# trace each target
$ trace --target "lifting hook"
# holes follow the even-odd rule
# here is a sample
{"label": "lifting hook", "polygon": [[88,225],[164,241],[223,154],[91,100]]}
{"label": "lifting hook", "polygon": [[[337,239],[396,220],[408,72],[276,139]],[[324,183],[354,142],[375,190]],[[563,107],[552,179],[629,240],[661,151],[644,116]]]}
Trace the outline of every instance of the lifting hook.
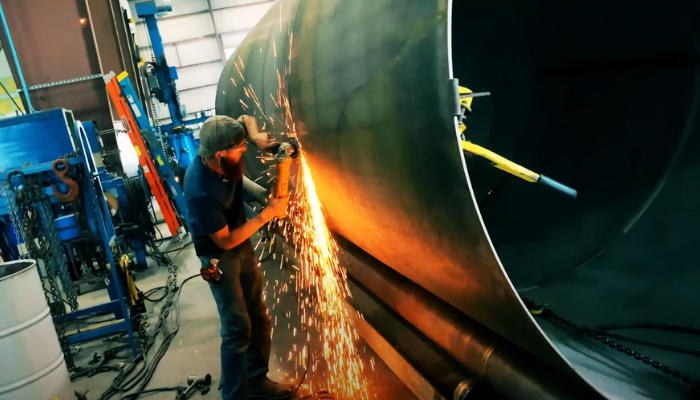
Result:
{"label": "lifting hook", "polygon": [[[55,197],[60,201],[66,203],[74,201],[78,197],[79,191],[79,187],[78,183],[71,179],[66,176],[70,169],[70,165],[67,160],[63,159],[58,159],[53,162],[52,166],[52,170],[59,179],[70,188],[67,194],[63,194],[59,192],[55,185],[52,185],[53,195]],[[62,171],[58,171],[58,165],[61,164],[65,167]]]}

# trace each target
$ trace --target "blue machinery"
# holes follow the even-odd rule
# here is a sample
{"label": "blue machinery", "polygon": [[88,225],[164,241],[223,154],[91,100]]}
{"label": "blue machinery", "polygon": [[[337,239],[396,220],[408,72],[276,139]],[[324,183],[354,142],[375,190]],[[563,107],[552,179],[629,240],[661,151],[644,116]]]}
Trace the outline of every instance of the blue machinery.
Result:
{"label": "blue machinery", "polygon": [[[65,269],[71,264],[75,273],[100,270],[106,283],[110,300],[103,304],[87,308],[54,314],[57,325],[96,313],[112,313],[118,322],[94,329],[65,336],[66,343],[70,345],[122,332],[127,332],[133,355],[138,354],[126,301],[131,295],[131,288],[123,284],[131,282],[124,256],[127,251],[126,243],[117,236],[108,205],[103,194],[107,190],[120,191],[120,178],[108,177],[105,171],[100,171],[96,165],[90,143],[97,143],[93,123],[83,123],[74,120],[71,110],[57,109],[21,116],[0,121],[0,180],[6,189],[0,193],[0,222],[5,226],[15,226],[15,232],[21,231],[16,224],[23,219],[21,215],[13,221],[13,213],[18,213],[19,192],[33,186],[41,191],[32,204],[47,200],[51,206],[42,210],[41,231],[53,231],[52,227],[46,225],[54,222],[59,243],[47,241],[51,256],[44,259],[44,275],[60,266],[50,264],[66,255]],[[59,193],[66,192],[69,187],[58,180],[52,168],[56,159],[64,158],[77,179],[79,196],[71,203],[60,202],[50,186],[55,185]],[[66,297],[76,296],[69,277],[68,282],[61,280],[62,289]],[[90,255],[76,256],[80,253],[75,249],[82,244],[99,251]],[[54,292],[52,296],[55,304],[65,310],[63,296]],[[71,187],[68,195],[74,194]]]}
{"label": "blue machinery", "polygon": [[[100,144],[94,124],[75,121],[71,111],[63,109],[35,112],[29,104],[30,114],[0,121],[0,213],[0,252],[6,260],[29,256],[43,261],[41,271],[52,313],[66,353],[70,345],[125,332],[134,356],[138,353],[131,320],[146,309],[128,270],[146,268],[145,238],[121,224],[115,229],[115,221],[130,221],[130,206],[124,178],[108,173],[100,161]],[[146,20],[156,61],[148,63],[146,73],[149,88],[153,96],[168,106],[173,123],[154,128],[146,116],[125,73],[118,77],[119,97],[128,103],[131,118],[139,136],[154,165],[180,220],[187,220],[187,210],[182,193],[168,159],[158,140],[161,133],[166,139],[177,163],[185,169],[196,155],[198,144],[188,126],[205,122],[206,114],[186,121],[187,111],[179,101],[175,82],[178,78],[176,68],[167,66],[162,40],[157,26],[156,13],[171,11],[169,6],[156,7],[153,1],[137,4],[137,14]],[[77,282],[98,281],[106,283],[109,301],[100,305],[79,309],[77,302]],[[112,314],[116,322],[85,331],[65,333],[66,322],[79,321],[93,314]],[[67,356],[68,366],[72,365],[71,357]],[[6,37],[11,38],[4,23]],[[20,67],[15,57],[12,62]],[[58,175],[70,174],[64,179]],[[0,7],[0,17],[5,18]]]}
{"label": "blue machinery", "polygon": [[173,235],[177,234],[177,228],[181,222],[188,220],[188,211],[184,196],[176,176],[167,160],[166,156],[161,149],[154,134],[154,130],[141,106],[135,91],[126,71],[117,76],[112,72],[104,76],[109,93],[135,149],[138,156],[142,174],[147,178],[154,196],[160,205],[165,221]]}
{"label": "blue machinery", "polygon": [[[71,111],[63,109],[34,112],[27,95],[29,114],[0,121],[0,252],[5,260],[30,257],[39,259],[47,297],[69,366],[73,366],[69,345],[125,332],[134,357],[138,354],[132,323],[145,308],[129,270],[146,268],[145,237],[128,224],[132,219],[125,178],[108,173],[101,163],[100,144],[95,125],[75,120]],[[168,207],[174,206],[181,221],[187,219],[187,210],[180,187],[158,140],[158,132],[165,136],[178,164],[185,168],[196,155],[197,145],[192,132],[186,126],[204,122],[206,115],[184,121],[187,111],[179,102],[175,84],[177,70],[167,65],[155,15],[160,12],[171,11],[171,7],[156,7],[153,2],[137,4],[138,15],[145,18],[153,46],[156,62],[150,63],[147,75],[151,92],[158,100],[167,104],[173,123],[153,129],[126,74],[121,74],[112,101],[128,105],[128,111],[119,114],[123,122],[131,118],[133,123],[124,128],[135,130],[146,156],[158,172],[154,177],[167,188]],[[86,282],[105,282],[110,301],[99,305],[80,309],[77,302],[78,284]],[[66,322],[78,321],[95,314],[112,314],[116,322],[85,331],[65,332]],[[16,56],[11,60],[17,67],[19,81],[25,86]],[[7,25],[3,24],[13,56],[14,51]],[[0,17],[4,23],[4,15],[0,7]]]}
{"label": "blue machinery", "polygon": [[167,105],[172,122],[158,127],[160,133],[164,135],[171,149],[178,164],[186,169],[197,154],[198,142],[194,137],[193,132],[187,128],[188,125],[192,126],[203,122],[209,117],[203,114],[193,119],[185,120],[188,114],[186,108],[180,102],[175,82],[178,78],[177,68],[168,66],[161,36],[157,23],[156,14],[172,11],[172,7],[168,5],[158,6],[152,0],[135,4],[137,15],[145,20],[147,26],[155,61],[148,64],[151,68],[146,71],[148,86],[152,95],[161,102]]}
{"label": "blue machinery", "polygon": [[[123,332],[127,332],[133,355],[138,354],[131,320],[145,309],[129,270],[146,268],[145,238],[137,231],[129,233],[122,223],[117,231],[113,219],[131,221],[129,199],[124,178],[111,174],[95,160],[100,156],[100,142],[94,125],[74,120],[72,112],[64,109],[56,109],[0,120],[0,204],[0,248],[6,259],[16,259],[25,255],[43,260],[43,277],[46,283],[53,279],[61,284],[46,289],[57,327],[99,313],[113,314],[117,322],[82,332],[60,335],[67,346]],[[180,188],[126,74],[121,74],[118,80],[118,99],[127,103],[129,114],[126,119],[133,118],[134,124],[127,128],[136,130],[144,154],[149,154],[158,173],[155,177],[168,187],[164,200],[172,203],[180,219],[187,220],[187,208]],[[109,302],[79,310],[77,303],[77,290],[72,282],[83,282],[84,278],[106,282]],[[72,186],[57,176],[65,172],[76,176]],[[110,194],[119,206],[110,206],[105,198]],[[38,211],[42,218],[38,223],[30,215]],[[68,167],[61,170],[56,165],[59,161]],[[27,220],[36,225],[26,228]]]}

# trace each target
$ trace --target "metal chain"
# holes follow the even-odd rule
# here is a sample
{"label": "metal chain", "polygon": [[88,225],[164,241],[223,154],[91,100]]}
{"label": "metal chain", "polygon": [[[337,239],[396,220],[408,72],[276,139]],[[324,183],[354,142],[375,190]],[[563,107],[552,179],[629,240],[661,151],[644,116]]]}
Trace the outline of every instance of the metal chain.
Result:
{"label": "metal chain", "polygon": [[80,151],[77,150],[69,153],[67,153],[65,154],[58,158],[65,159],[76,157],[80,154]]}
{"label": "metal chain", "polygon": [[549,320],[553,320],[596,340],[603,344],[637,360],[677,379],[681,380],[685,383],[691,385],[689,394],[691,399],[700,399],[700,380],[694,378],[688,374],[685,374],[678,370],[663,364],[612,340],[603,333],[579,325],[557,314],[550,309],[542,305],[539,305],[528,299],[522,298],[523,301],[533,315]]}
{"label": "metal chain", "polygon": [[[82,77],[65,80],[48,83],[41,84],[32,86],[27,88],[28,91],[45,88],[53,87],[58,86],[90,80],[100,78],[104,76],[103,74],[93,74],[95,75],[84,76]],[[17,91],[22,93],[23,89],[22,88],[18,88]]]}
{"label": "metal chain", "polygon": [[[17,206],[15,193],[11,188],[9,181],[4,180],[0,182],[0,198],[6,199],[6,205],[14,233],[18,243],[23,242],[23,238],[19,213],[19,209]],[[21,259],[25,259],[29,257],[26,249],[26,245],[23,249],[18,246],[18,251]]]}
{"label": "metal chain", "polygon": [[40,241],[44,242],[41,248],[45,250],[49,258],[52,260],[51,265],[53,272],[59,279],[69,305],[72,311],[78,310],[78,303],[77,294],[72,282],[68,267],[64,249],[60,241],[54,220],[54,213],[48,198],[43,192],[42,187],[38,186],[33,189],[39,191],[41,195],[36,203],[40,208],[40,213],[43,219],[42,227],[44,227],[43,234],[38,235]]}
{"label": "metal chain", "polygon": [[[95,224],[95,229],[98,234],[100,229],[106,229],[106,227],[102,227],[99,222],[98,207],[97,200],[96,196],[89,196],[90,202],[90,206],[92,210],[92,217]],[[95,188],[95,180],[98,178],[95,176],[89,176],[85,173],[85,181],[84,181],[86,185],[92,185],[92,188]],[[101,251],[102,261],[102,266],[105,266],[107,263],[107,251],[110,251],[110,249],[106,247]],[[90,234],[97,243],[101,242],[94,235],[91,229]],[[105,278],[107,276],[106,271],[107,270],[103,270]],[[106,246],[109,246],[108,242],[103,244]],[[101,194],[100,192],[96,192],[97,196]],[[115,258],[115,264],[119,258]]]}
{"label": "metal chain", "polygon": [[[61,275],[55,270],[63,268],[63,272],[68,276],[68,287],[64,277],[61,281],[70,300],[69,292],[75,294],[65,260],[65,255],[59,242],[57,248],[54,240],[46,237],[46,233],[58,239],[53,217],[53,211],[43,191],[39,176],[24,176],[24,183],[21,187],[14,189],[9,181],[3,182],[1,195],[6,198],[12,224],[19,241],[24,240],[26,249],[22,253],[22,258],[32,257],[43,261],[46,268],[47,280],[50,289],[44,288],[45,297],[54,316],[65,315],[66,311],[56,277]],[[65,362],[70,370],[76,369],[70,347],[66,341],[65,328],[62,323],[58,322],[54,324],[64,355]],[[77,296],[72,303],[68,302],[72,309],[77,309]],[[57,265],[59,252],[64,265]]]}
{"label": "metal chain", "polygon": [[[56,316],[65,315],[65,308],[62,303],[63,301],[55,277],[58,276],[65,293],[69,307],[74,311],[78,309],[77,294],[72,284],[72,281],[68,269],[64,250],[61,244],[54,224],[53,211],[49,202],[40,186],[34,186],[32,190],[39,190],[41,196],[38,202],[39,213],[43,218],[42,224],[45,229],[42,234],[38,234],[39,247],[41,250],[49,281],[51,288],[51,294],[59,304],[54,308]],[[58,322],[54,324],[61,346],[66,364],[69,370],[74,370],[77,368],[74,362],[73,354],[67,341],[64,323]]]}

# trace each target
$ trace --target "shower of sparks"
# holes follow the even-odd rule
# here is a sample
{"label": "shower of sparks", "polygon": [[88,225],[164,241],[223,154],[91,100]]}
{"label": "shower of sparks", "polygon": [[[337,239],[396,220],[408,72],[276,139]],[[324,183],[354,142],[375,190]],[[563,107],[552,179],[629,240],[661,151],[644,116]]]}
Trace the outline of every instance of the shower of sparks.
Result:
{"label": "shower of sparks", "polygon": [[[297,293],[305,300],[300,302],[300,311],[303,316],[308,316],[307,323],[312,327],[315,323],[324,344],[324,356],[329,370],[328,388],[348,399],[369,399],[367,382],[363,375],[363,365],[354,343],[359,338],[352,318],[348,313],[344,305],[346,297],[350,296],[345,269],[341,267],[337,255],[337,246],[327,226],[310,169],[303,155],[299,158],[300,168],[293,197],[290,201],[290,208],[289,212],[292,229],[288,234],[295,245],[301,267],[295,283]],[[313,318],[316,314],[321,318]]]}
{"label": "shower of sparks", "polygon": [[[312,336],[318,337],[323,344],[323,350],[318,355],[304,345],[300,351],[294,347],[290,352],[274,356],[280,360],[294,360],[295,365],[315,373],[318,361],[325,361],[328,373],[319,381],[309,381],[306,386],[312,391],[316,388],[332,391],[344,399],[369,400],[368,382],[364,375],[364,366],[354,342],[359,339],[352,316],[345,309],[345,298],[350,296],[345,269],[340,265],[337,255],[337,245],[328,228],[310,168],[303,154],[298,160],[298,173],[291,177],[289,184],[291,195],[289,206],[288,220],[278,221],[278,230],[287,241],[294,245],[295,260],[285,255],[281,255],[280,268],[285,264],[290,272],[290,284],[275,281],[273,286],[266,282],[263,293],[265,300],[272,294],[272,311],[278,306],[282,294],[294,289],[298,299],[298,312],[303,327],[302,331],[308,344]],[[239,100],[244,110],[250,107],[259,111],[258,118],[277,132],[288,137],[296,137],[295,125],[287,93],[286,80],[292,69],[293,32],[289,24],[288,29],[288,41],[289,47],[288,64],[276,70],[278,85],[276,92],[269,94],[275,109],[268,115],[263,111],[264,107],[251,84],[243,84],[244,99]],[[254,247],[261,250],[259,267],[266,252],[274,257],[273,240],[265,239]],[[268,183],[275,177],[273,169],[277,166],[273,163],[255,181],[265,178]],[[233,62],[243,82],[243,61],[240,57]],[[258,157],[263,164],[273,160],[270,156]],[[276,41],[273,36],[273,56],[277,59]],[[297,330],[287,323],[287,329],[293,329],[295,337]],[[298,379],[299,370],[290,381]],[[238,86],[232,77],[233,86]],[[308,356],[311,365],[306,365]],[[280,14],[280,31],[282,23]]]}

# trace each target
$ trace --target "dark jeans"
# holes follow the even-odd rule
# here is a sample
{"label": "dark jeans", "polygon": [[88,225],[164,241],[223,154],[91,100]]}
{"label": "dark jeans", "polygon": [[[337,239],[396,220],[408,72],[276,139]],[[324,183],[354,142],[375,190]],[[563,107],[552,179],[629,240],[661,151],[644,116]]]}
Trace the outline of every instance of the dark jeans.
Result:
{"label": "dark jeans", "polygon": [[221,343],[222,395],[223,400],[244,400],[246,389],[249,385],[255,386],[266,379],[271,346],[270,321],[262,295],[261,273],[257,266],[250,239],[235,248],[216,256],[199,257],[203,267],[209,268],[211,258],[219,259],[218,267],[223,271],[220,280],[216,282],[210,280],[209,284],[220,315],[222,344]]}

